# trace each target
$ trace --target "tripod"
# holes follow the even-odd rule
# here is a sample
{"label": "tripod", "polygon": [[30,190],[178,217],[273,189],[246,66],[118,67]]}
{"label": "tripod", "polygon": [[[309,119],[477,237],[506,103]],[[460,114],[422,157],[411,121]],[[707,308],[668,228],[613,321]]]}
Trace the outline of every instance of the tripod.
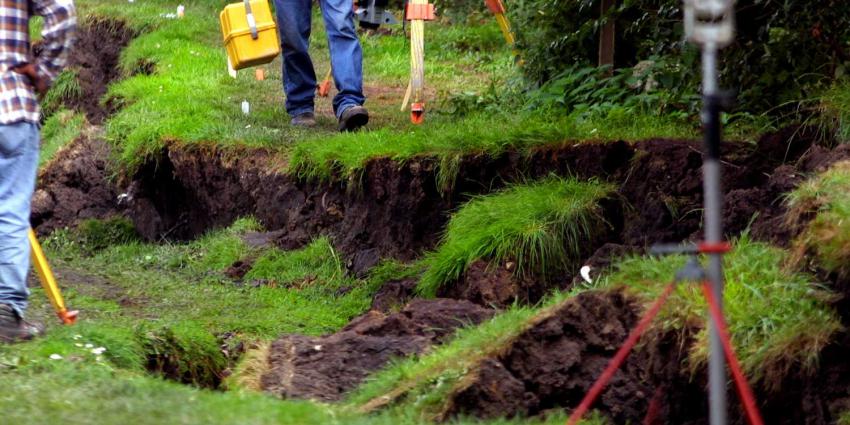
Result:
{"label": "tripod", "polygon": [[[628,355],[630,351],[658,313],[678,282],[688,280],[702,282],[703,293],[709,305],[710,352],[709,365],[709,413],[711,425],[727,425],[726,382],[726,361],[727,359],[750,424],[761,425],[762,421],[753,396],[734,354],[722,312],[723,286],[723,256],[731,247],[723,241],[721,170],[720,156],[721,134],[720,115],[729,98],[721,94],[718,88],[717,65],[718,51],[732,42],[734,37],[734,0],[684,0],[685,33],[688,40],[698,45],[702,49],[703,101],[702,120],[704,131],[704,155],[703,172],[705,241],[697,245],[676,246],[660,245],[653,248],[652,253],[656,255],[677,254],[689,254],[692,258],[650,308],[569,419],[568,424],[575,425],[590,407]],[[703,267],[696,257],[700,254],[708,255],[708,267]]]}

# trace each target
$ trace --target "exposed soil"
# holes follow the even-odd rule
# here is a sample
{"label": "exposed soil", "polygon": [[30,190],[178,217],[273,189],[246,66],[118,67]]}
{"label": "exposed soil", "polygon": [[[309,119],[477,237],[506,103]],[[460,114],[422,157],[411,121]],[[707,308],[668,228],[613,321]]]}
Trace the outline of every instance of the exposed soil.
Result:
{"label": "exposed soil", "polygon": [[[443,418],[448,419],[461,414],[485,418],[544,414],[551,409],[576,407],[610,360],[637,320],[639,306],[620,292],[588,292],[569,300],[551,316],[541,321],[520,336],[499,356],[483,360],[444,404]],[[689,338],[687,333],[645,336],[593,407],[618,423],[671,424],[703,425],[708,423],[705,372],[700,372],[692,377],[682,370]],[[847,362],[850,351],[850,334],[845,332],[821,352],[819,367],[813,372],[798,370],[791,372],[776,390],[754,387],[765,424],[831,425],[850,408],[850,367]],[[745,424],[737,395],[729,386],[730,423]]]}
{"label": "exposed soil", "polygon": [[80,96],[73,98],[65,99],[66,106],[74,110],[85,112],[90,123],[99,124],[107,117],[114,112],[109,106],[100,102],[108,89],[108,85],[121,76],[119,65],[120,54],[123,50],[136,35],[134,31],[126,24],[119,20],[94,18],[83,23],[79,28],[77,34],[77,39],[69,57],[69,68],[76,71],[82,91]]}
{"label": "exposed soil", "polygon": [[392,280],[383,284],[374,295],[371,310],[374,310],[386,313],[396,311],[403,307],[416,296],[415,292],[418,281],[417,279],[404,279],[402,280]]}
{"label": "exposed soil", "polygon": [[[444,416],[468,415],[489,418],[505,415],[536,415],[552,408],[577,405],[595,379],[600,374],[638,319],[639,305],[620,292],[587,292],[567,301],[555,312],[522,334],[499,356],[485,360],[478,367],[447,400]],[[680,352],[663,339],[657,339],[643,347],[629,358],[595,406],[619,423],[641,423],[658,388],[666,382],[676,382]]]}
{"label": "exposed soil", "polygon": [[324,401],[336,401],[341,399],[345,393],[358,385],[370,373],[386,365],[391,359],[421,353],[433,344],[441,342],[458,327],[482,322],[492,316],[493,312],[468,302],[448,299],[415,300],[398,313],[386,314],[374,310],[355,319],[338,333],[321,337],[313,337],[298,335],[285,335],[272,344],[269,356],[270,370],[262,378],[262,388],[266,391],[285,398],[314,399]]}
{"label": "exposed soil", "polygon": [[94,218],[104,218],[117,214],[122,208],[119,199],[120,192],[110,180],[110,146],[96,137],[84,136],[62,149],[44,170],[39,174],[38,187],[33,198],[31,218],[32,225],[41,234],[46,234],[58,229],[77,224],[82,220]]}
{"label": "exposed soil", "polygon": [[[277,231],[276,244],[295,249],[320,234],[331,234],[336,246],[352,261],[365,251],[352,267],[358,273],[379,258],[412,259],[435,245],[451,211],[471,195],[490,192],[509,182],[552,174],[601,178],[620,183],[620,202],[611,202],[605,217],[616,233],[599,242],[641,247],[651,243],[677,241],[697,236],[701,222],[701,157],[699,141],[649,140],[630,144],[624,142],[568,144],[540,149],[526,158],[512,152],[495,157],[471,156],[463,159],[455,186],[447,192],[437,186],[435,160],[420,157],[400,165],[384,158],[368,163],[357,183],[304,182],[280,172],[271,154],[260,150],[226,153],[209,149],[171,149],[164,151],[158,162],[149,164],[136,174],[131,190],[135,202],[131,212],[141,234],[151,240],[192,238],[213,227],[229,225],[235,218],[250,214],[258,217],[269,230]],[[762,211],[753,222],[755,236],[773,240],[776,226],[765,225],[781,214],[781,193],[799,181],[798,175],[810,172],[824,161],[812,157],[824,154],[805,137],[807,131],[796,131],[792,150],[774,141],[784,135],[768,135],[757,145],[728,143],[724,158],[726,198],[730,211],[727,227],[733,235],[750,225],[754,211]]]}

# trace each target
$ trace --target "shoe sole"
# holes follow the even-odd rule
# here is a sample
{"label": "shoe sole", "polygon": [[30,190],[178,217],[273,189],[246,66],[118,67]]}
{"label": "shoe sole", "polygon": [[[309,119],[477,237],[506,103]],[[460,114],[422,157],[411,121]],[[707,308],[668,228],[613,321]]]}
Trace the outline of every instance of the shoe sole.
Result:
{"label": "shoe sole", "polygon": [[369,119],[369,115],[365,111],[353,115],[339,125],[339,131],[354,131],[368,124]]}

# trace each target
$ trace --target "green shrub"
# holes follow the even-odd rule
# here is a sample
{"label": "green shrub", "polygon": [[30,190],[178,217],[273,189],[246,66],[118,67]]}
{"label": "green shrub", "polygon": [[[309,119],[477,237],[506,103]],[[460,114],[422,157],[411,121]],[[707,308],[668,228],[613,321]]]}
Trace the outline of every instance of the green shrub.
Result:
{"label": "green shrub", "polygon": [[[843,76],[850,62],[849,50],[850,26],[845,23],[850,13],[850,3],[837,0],[821,1],[819,7],[812,7],[811,2],[803,0],[771,1],[756,0],[741,0],[736,3],[738,32],[735,44],[723,51],[721,74],[724,86],[738,91],[741,110],[779,114],[795,110],[792,103],[781,109],[776,106],[813,97],[829,81]],[[528,78],[537,83],[542,83],[577,65],[582,67],[596,65],[599,27],[609,19],[614,19],[617,29],[616,68],[630,67],[653,57],[666,63],[666,77],[671,81],[662,81],[661,86],[682,94],[696,92],[699,86],[698,53],[694,47],[683,42],[681,0],[624,0],[600,20],[599,0],[518,0],[509,4],[519,47],[525,62],[524,70]]]}

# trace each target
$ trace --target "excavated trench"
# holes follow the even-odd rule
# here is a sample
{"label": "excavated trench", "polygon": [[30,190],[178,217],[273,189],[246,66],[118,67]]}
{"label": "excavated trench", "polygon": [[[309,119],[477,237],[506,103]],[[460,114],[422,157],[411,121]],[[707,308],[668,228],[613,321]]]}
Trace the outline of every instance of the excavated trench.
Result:
{"label": "excavated trench", "polygon": [[[435,245],[452,211],[472,195],[490,192],[512,182],[554,174],[609,180],[619,185],[617,196],[602,202],[609,229],[587,247],[585,263],[603,266],[614,256],[641,249],[655,241],[678,241],[699,238],[701,219],[701,158],[699,142],[651,139],[631,144],[626,142],[564,144],[542,148],[525,157],[511,152],[494,157],[472,156],[462,159],[454,189],[444,192],[437,184],[437,161],[421,157],[400,165],[384,158],[367,163],[356,189],[339,182],[302,181],[277,170],[272,153],[261,151],[234,152],[172,148],[163,151],[159,160],[143,166],[122,190],[109,185],[111,193],[123,193],[124,206],[112,205],[133,219],[140,234],[151,240],[190,239],[212,228],[226,226],[240,216],[254,215],[271,231],[263,237],[286,249],[299,248],[320,234],[330,235],[337,248],[348,258],[352,273],[361,274],[385,256],[409,261]],[[484,361],[467,387],[453,395],[444,414],[447,419],[458,414],[487,416],[541,414],[552,408],[575,405],[635,320],[636,309],[620,295],[592,295],[592,309],[564,310],[548,324],[536,326],[518,339],[504,355]],[[337,400],[394,356],[419,353],[445,338],[426,334],[404,307],[400,313],[369,313],[338,333],[318,338],[287,335],[272,345],[269,372],[262,378],[265,389],[280,396]],[[832,150],[814,144],[815,134],[806,128],[792,128],[765,136],[755,144],[727,143],[723,161],[727,233],[734,236],[749,227],[752,237],[786,246],[795,232],[786,226],[782,197],[806,177],[850,155],[850,148],[842,146]],[[705,423],[704,383],[680,372],[682,335],[663,335],[634,354],[598,407],[620,423],[644,421],[649,413],[651,423]],[[757,388],[770,423],[831,423],[840,408],[850,403],[845,383],[850,382],[850,372],[839,360],[850,348],[845,337],[826,349],[816,376],[798,374],[786,377],[780,393]],[[533,303],[546,288],[528,289],[536,280],[518,282],[510,272],[475,264],[447,296],[491,305],[481,288]],[[415,281],[390,282],[376,294],[375,309],[391,310],[410,301]],[[415,301],[413,308],[434,315],[450,300]],[[457,325],[481,321],[474,304],[467,303],[458,316],[473,314],[479,320],[457,320]],[[185,381],[186,377],[165,368],[166,374]],[[57,161],[51,170],[77,161]],[[556,284],[567,287],[572,279],[568,276]],[[835,385],[817,385],[824,378]]]}
{"label": "excavated trench", "polygon": [[[448,191],[438,184],[438,160],[418,157],[402,164],[377,158],[365,166],[356,186],[344,181],[303,181],[280,171],[273,154],[261,150],[227,151],[170,147],[119,186],[111,177],[110,148],[93,133],[74,142],[42,171],[34,200],[32,224],[42,234],[88,219],[123,214],[131,218],[141,236],[151,241],[191,239],[243,216],[256,216],[270,232],[262,237],[287,250],[302,247],[318,235],[329,235],[355,275],[361,275],[383,258],[412,260],[435,246],[452,212],[473,195],[489,193],[508,184],[555,174],[615,182],[618,194],[602,203],[607,228],[584,246],[583,262],[602,269],[614,256],[641,250],[654,242],[673,242],[699,238],[702,200],[700,143],[692,141],[650,140],[637,142],[565,143],[543,147],[529,154],[474,155],[461,158],[455,183]],[[481,261],[441,296],[460,299],[415,300],[411,305],[415,280],[389,282],[375,295],[374,309],[336,334],[321,337],[283,336],[271,347],[270,369],[262,379],[266,389],[281,396],[337,400],[393,356],[417,354],[444,340],[455,327],[482,321],[494,313],[485,306],[537,301],[548,288],[538,279],[517,279],[510,273]],[[574,406],[637,318],[636,305],[622,294],[589,293],[562,307],[555,315],[524,333],[500,356],[483,360],[466,386],[453,393],[442,416],[468,414],[481,417],[544,414],[548,409]],[[724,155],[724,195],[727,233],[733,236],[748,228],[754,238],[786,246],[796,231],[786,226],[782,196],[811,174],[850,156],[846,145],[832,150],[813,144],[817,134],[808,128],[790,128],[762,137],[757,144],[726,143]],[[681,374],[681,335],[657,335],[631,357],[598,407],[618,422],[705,424],[704,383]],[[840,410],[850,408],[850,368],[844,365],[850,350],[850,337],[845,333],[822,353],[816,374],[791,373],[777,393],[757,388],[768,423],[832,424]],[[120,23],[97,21],[82,32],[74,59],[85,95],[69,104],[97,124],[110,114],[110,104],[99,102],[108,83],[118,77],[116,65],[120,51],[134,35]],[[148,367],[154,372],[179,381],[216,388],[224,372],[219,358],[193,366],[179,350],[165,346],[153,348]],[[566,275],[550,284],[567,287],[574,278]],[[832,275],[843,295],[850,285]],[[140,71],[150,70],[149,64],[139,64]]]}
{"label": "excavated trench", "polygon": [[110,162],[111,148],[101,137],[98,125],[114,112],[108,102],[101,102],[110,83],[120,78],[119,61],[121,52],[137,34],[125,22],[104,18],[91,18],[81,23],[75,43],[70,53],[68,68],[74,72],[80,88],[79,92],[71,91],[61,101],[65,107],[84,114],[90,125],[79,138],[58,152],[51,164],[40,172],[38,187],[33,199],[32,224],[43,235],[90,218],[104,218],[117,214],[121,208],[117,201],[120,192],[111,182],[112,171]]}

